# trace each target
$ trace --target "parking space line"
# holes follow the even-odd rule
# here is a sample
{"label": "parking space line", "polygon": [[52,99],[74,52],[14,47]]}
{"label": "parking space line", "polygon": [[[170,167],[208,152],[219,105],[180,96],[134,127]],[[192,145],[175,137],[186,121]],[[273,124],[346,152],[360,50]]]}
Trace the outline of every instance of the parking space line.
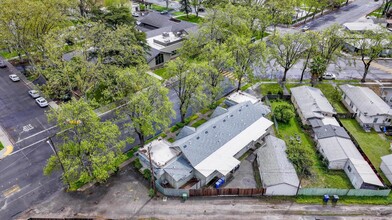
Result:
{"label": "parking space line", "polygon": [[17,185],[15,185],[10,188],[4,191],[3,192],[3,196],[6,198],[10,196],[15,193],[20,191],[20,187]]}
{"label": "parking space line", "polygon": [[16,142],[17,144],[22,142],[33,137],[48,131],[49,130],[50,130],[57,127],[57,125],[50,127],[34,134],[27,137],[19,140]]}

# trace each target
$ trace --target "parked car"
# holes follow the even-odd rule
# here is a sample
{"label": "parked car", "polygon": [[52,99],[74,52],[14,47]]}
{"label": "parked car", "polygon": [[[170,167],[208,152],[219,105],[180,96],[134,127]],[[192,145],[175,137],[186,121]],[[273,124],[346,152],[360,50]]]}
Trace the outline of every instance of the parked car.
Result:
{"label": "parked car", "polygon": [[2,60],[0,60],[0,68],[6,68],[7,67],[6,63]]}
{"label": "parked car", "polygon": [[332,80],[336,79],[336,75],[332,73],[325,73],[322,75],[322,79],[331,80]]}
{"label": "parked car", "polygon": [[42,97],[40,97],[35,100],[36,102],[41,108],[46,107],[48,106],[48,102]]}
{"label": "parked car", "polygon": [[310,28],[310,26],[306,25],[302,27],[301,30],[303,32],[305,32],[309,30]]}
{"label": "parked car", "polygon": [[40,97],[39,93],[37,92],[39,91],[33,90],[29,90],[28,93],[31,97],[35,99],[36,98]]}
{"label": "parked car", "polygon": [[16,74],[12,74],[8,76],[10,77],[9,78],[14,82],[20,81],[20,79]]}
{"label": "parked car", "polygon": [[164,10],[159,13],[163,15],[165,14],[168,14],[170,12],[168,10]]}

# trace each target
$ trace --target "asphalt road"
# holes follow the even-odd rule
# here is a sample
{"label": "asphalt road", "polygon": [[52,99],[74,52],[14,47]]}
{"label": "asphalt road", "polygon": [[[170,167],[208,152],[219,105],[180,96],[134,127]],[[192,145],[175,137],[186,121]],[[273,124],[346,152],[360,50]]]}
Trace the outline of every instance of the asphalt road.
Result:
{"label": "asphalt road", "polygon": [[[14,153],[0,161],[0,219],[9,219],[16,214],[26,209],[37,202],[43,201],[47,195],[60,189],[62,184],[59,181],[59,174],[48,177],[43,176],[42,171],[47,159],[52,153],[47,143],[43,142],[34,145],[37,140],[41,140],[45,138],[50,134],[51,130],[46,118],[45,111],[49,108],[40,108],[28,94],[29,84],[23,76],[17,73],[21,77],[21,81],[17,82],[12,82],[7,76],[17,71],[11,66],[0,70],[0,125],[4,128],[12,142],[14,147]],[[25,150],[20,149],[25,148]]]}

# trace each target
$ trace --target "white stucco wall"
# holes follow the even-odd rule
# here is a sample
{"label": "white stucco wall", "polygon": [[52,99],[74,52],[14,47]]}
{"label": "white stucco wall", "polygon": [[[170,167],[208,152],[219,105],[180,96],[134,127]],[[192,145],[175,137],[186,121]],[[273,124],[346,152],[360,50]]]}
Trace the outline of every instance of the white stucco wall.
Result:
{"label": "white stucco wall", "polygon": [[298,188],[291,185],[285,184],[278,184],[280,185],[276,185],[268,187],[266,189],[265,195],[284,195],[291,196],[296,195],[297,189]]}
{"label": "white stucco wall", "polygon": [[389,181],[391,184],[392,182],[392,170],[388,169],[388,168],[384,162],[382,162],[380,166],[380,168]]}

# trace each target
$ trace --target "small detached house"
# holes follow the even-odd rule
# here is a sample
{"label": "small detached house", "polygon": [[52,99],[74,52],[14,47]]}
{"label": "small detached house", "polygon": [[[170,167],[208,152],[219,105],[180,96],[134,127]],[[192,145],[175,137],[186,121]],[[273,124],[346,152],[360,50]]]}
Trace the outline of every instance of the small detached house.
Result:
{"label": "small detached house", "polygon": [[354,144],[345,130],[341,127],[331,125],[327,125],[314,129],[315,137],[317,144],[317,148],[320,153],[324,158],[326,162],[329,169],[338,170],[342,170],[347,162],[351,158],[360,160],[364,160],[362,156]]}
{"label": "small detached house", "polygon": [[260,176],[263,186],[266,190],[265,195],[285,195],[289,196],[296,195],[299,184],[299,180],[295,169],[292,163],[288,160],[286,152],[286,145],[284,141],[270,135],[265,138],[265,144],[257,150],[257,160],[259,167]]}
{"label": "small detached house", "polygon": [[380,131],[380,126],[387,126],[391,124],[392,114],[391,107],[387,104],[375,93],[370,89],[366,87],[354,86],[346,84],[340,86],[343,93],[342,101],[344,105],[348,108],[351,113],[356,113],[356,119],[362,127],[368,128],[373,127],[376,131]]}
{"label": "small detached house", "polygon": [[148,53],[147,62],[150,68],[156,68],[162,66],[166,62],[174,58],[178,55],[177,50],[181,47],[186,36],[192,33],[197,32],[198,26],[192,23],[176,19],[168,16],[162,15],[156,12],[150,12],[145,16],[138,21],[137,29],[141,31],[146,33],[147,41],[148,46],[149,44],[150,50]]}
{"label": "small detached house", "polygon": [[381,163],[380,168],[391,184],[392,182],[392,154],[388,155],[381,157],[382,162]]}
{"label": "small detached house", "polygon": [[347,161],[347,162],[344,168],[345,173],[346,173],[349,178],[355,189],[379,189],[380,187],[384,187],[383,183],[381,181],[370,166],[365,160],[359,160],[351,158]]}
{"label": "small detached house", "polygon": [[302,123],[308,125],[313,125],[309,121],[316,118],[317,122],[313,122],[318,125],[321,123],[322,125],[331,124],[335,125],[339,123],[332,117],[337,113],[332,106],[328,101],[320,89],[312,87],[306,86],[300,86],[298,87],[291,88],[291,94],[292,92],[291,100],[295,107],[301,119]]}

